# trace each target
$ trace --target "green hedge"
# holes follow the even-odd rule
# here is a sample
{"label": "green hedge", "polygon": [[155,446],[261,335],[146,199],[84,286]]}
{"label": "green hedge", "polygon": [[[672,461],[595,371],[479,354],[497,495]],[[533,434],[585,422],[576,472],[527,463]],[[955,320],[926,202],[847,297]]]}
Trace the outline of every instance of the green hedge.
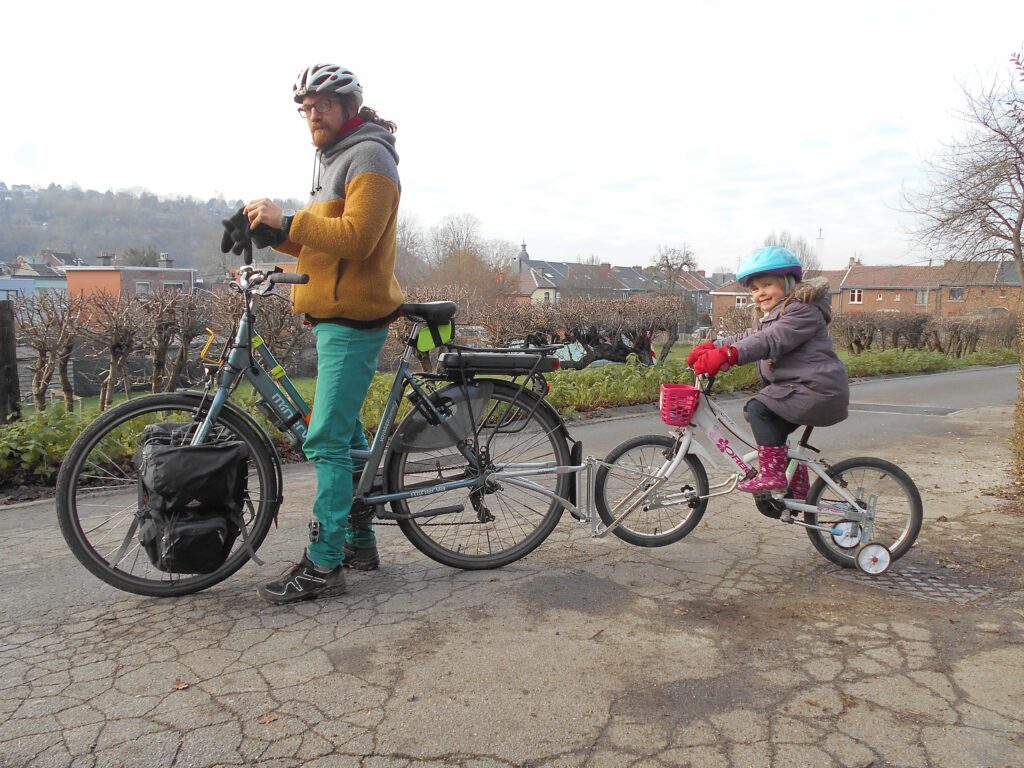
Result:
{"label": "green hedge", "polygon": [[[601,408],[657,402],[660,384],[664,382],[692,382],[692,375],[685,370],[685,354],[671,356],[661,367],[642,366],[632,357],[629,363],[592,366],[582,370],[561,370],[547,376],[551,386],[549,401],[564,415]],[[96,415],[94,411],[69,415],[56,405],[41,414],[33,414],[0,428],[0,488],[21,484],[52,484],[60,463],[74,439]],[[1016,351],[1009,349],[982,350],[962,358],[950,358],[936,352],[893,349],[843,357],[852,378],[891,374],[948,370],[975,365],[996,365],[1016,363],[1019,359]],[[362,411],[363,422],[372,429],[377,425],[393,380],[393,374],[378,374],[374,380]],[[719,375],[715,389],[719,393],[756,390],[759,383],[754,365],[743,365]],[[310,401],[315,387],[314,379],[295,382],[301,393]],[[243,393],[237,398],[268,428],[263,416],[255,412],[253,396]],[[278,442],[283,451],[287,443],[283,438]],[[403,406],[403,412],[409,408],[407,401]]]}

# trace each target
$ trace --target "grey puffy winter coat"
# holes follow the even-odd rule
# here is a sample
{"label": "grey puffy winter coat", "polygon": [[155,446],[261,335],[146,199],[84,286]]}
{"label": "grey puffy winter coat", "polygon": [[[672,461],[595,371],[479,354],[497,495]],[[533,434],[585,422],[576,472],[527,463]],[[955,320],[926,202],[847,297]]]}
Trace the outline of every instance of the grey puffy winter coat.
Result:
{"label": "grey puffy winter coat", "polygon": [[794,424],[820,426],[835,424],[847,418],[849,398],[848,374],[844,365],[835,354],[828,332],[831,312],[828,281],[821,277],[798,284],[792,296],[784,300],[758,320],[753,327],[734,336],[719,340],[716,346],[734,346],[739,354],[739,365],[758,360],[758,371],[765,387],[754,396],[781,417]]}

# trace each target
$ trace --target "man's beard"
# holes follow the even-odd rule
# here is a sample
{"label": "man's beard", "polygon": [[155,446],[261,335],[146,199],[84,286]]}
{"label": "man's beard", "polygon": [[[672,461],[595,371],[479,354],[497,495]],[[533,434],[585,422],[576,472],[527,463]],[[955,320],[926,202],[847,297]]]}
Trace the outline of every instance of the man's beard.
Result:
{"label": "man's beard", "polygon": [[325,128],[316,128],[311,131],[311,138],[315,147],[322,148],[330,144],[335,137],[330,131]]}

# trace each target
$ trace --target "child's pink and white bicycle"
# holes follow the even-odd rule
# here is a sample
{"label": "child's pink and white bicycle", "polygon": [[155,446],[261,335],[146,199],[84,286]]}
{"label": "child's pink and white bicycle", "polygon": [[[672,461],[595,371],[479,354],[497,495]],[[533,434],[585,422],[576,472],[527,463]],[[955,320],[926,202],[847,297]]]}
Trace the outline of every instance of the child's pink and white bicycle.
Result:
{"label": "child's pink and white bicycle", "polygon": [[[594,503],[603,525],[593,519],[594,535],[600,536],[610,532],[633,545],[648,547],[662,546],[681,540],[697,526],[711,498],[731,493],[739,481],[754,474],[752,463],[758,456],[752,435],[733,421],[710,395],[715,377],[697,376],[696,387],[683,384],[662,384],[660,408],[662,419],[675,429],[670,434],[637,436],[615,447],[599,465],[594,480]],[[875,575],[882,574],[912,547],[922,527],[923,507],[919,491],[907,473],[889,461],[872,457],[851,458],[832,464],[813,455],[820,452],[808,443],[813,428],[806,427],[797,445],[790,448],[787,478],[791,481],[798,464],[806,465],[812,481],[806,500],[792,498],[790,493],[753,495],[758,511],[771,518],[804,527],[814,547],[833,563]],[[736,469],[727,479],[710,487],[704,462],[717,467],[721,461],[693,437],[698,428]]]}

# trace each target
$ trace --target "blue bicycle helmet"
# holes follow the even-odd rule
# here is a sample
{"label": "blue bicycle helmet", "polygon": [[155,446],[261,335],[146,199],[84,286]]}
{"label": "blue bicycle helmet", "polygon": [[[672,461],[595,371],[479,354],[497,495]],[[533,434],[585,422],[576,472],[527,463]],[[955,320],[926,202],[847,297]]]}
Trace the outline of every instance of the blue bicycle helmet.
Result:
{"label": "blue bicycle helmet", "polygon": [[792,275],[796,281],[802,280],[802,266],[797,256],[787,248],[780,246],[769,246],[757,250],[744,258],[737,273],[736,279],[747,287],[752,278],[762,275],[774,275],[781,276]]}

